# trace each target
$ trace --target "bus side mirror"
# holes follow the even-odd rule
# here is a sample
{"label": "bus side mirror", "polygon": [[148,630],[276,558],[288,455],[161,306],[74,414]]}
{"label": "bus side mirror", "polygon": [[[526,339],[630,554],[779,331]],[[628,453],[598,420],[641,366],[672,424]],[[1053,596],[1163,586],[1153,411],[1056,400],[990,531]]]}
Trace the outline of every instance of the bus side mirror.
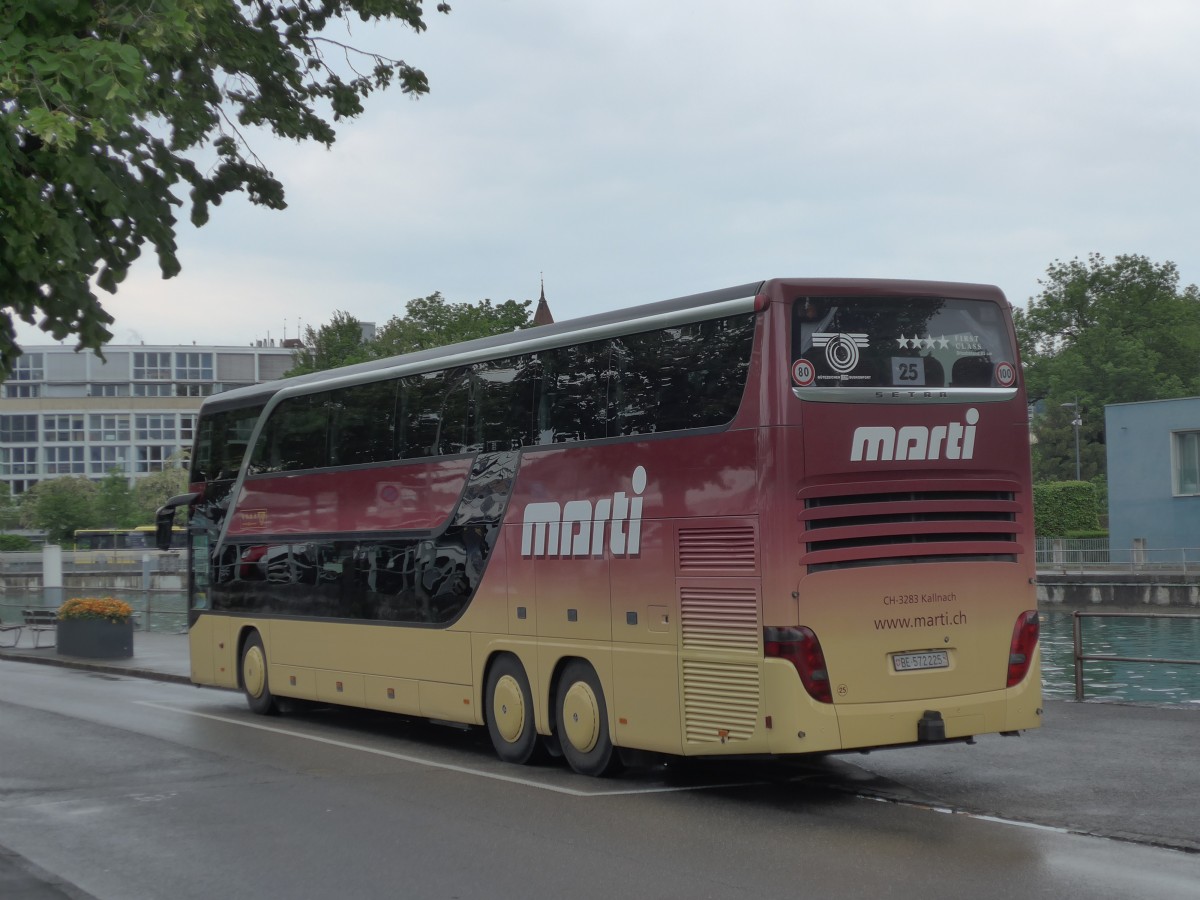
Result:
{"label": "bus side mirror", "polygon": [[161,507],[157,510],[155,524],[155,544],[157,549],[165,551],[171,549],[172,532],[175,518],[175,510],[181,506],[187,507],[200,497],[200,493],[193,492],[172,497]]}

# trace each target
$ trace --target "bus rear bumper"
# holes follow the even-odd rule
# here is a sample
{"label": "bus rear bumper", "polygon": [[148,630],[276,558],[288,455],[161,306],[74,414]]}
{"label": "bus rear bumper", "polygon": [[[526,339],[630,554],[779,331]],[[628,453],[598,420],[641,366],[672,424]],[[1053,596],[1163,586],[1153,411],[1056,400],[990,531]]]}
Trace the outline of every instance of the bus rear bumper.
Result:
{"label": "bus rear bumper", "polygon": [[782,678],[770,678],[772,667],[768,666],[768,743],[771,754],[789,754],[863,749],[921,743],[918,726],[927,713],[938,713],[944,726],[944,740],[955,741],[983,734],[1020,731],[1039,727],[1042,719],[1041,671],[1035,666],[1021,683],[1012,688],[983,693],[904,701],[855,704],[848,703],[820,704],[808,697],[793,674],[792,686]]}

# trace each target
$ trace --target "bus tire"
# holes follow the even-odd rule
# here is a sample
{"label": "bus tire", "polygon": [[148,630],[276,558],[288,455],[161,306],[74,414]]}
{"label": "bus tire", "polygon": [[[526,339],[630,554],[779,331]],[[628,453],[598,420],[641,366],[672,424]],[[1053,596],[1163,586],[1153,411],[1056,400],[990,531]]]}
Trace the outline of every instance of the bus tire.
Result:
{"label": "bus tire", "polygon": [[278,703],[270,690],[267,667],[267,661],[261,638],[256,631],[251,631],[244,644],[241,657],[239,675],[248,706],[254,712],[260,715],[276,715],[279,711]]}
{"label": "bus tire", "polygon": [[619,770],[621,764],[610,737],[606,703],[598,676],[590,664],[582,660],[571,660],[564,668],[559,680],[555,708],[556,733],[564,755],[572,769],[579,774],[598,777],[609,775]]}
{"label": "bus tire", "polygon": [[497,657],[489,669],[485,691],[487,726],[492,743],[500,760],[517,764],[528,764],[540,757],[542,748],[535,724],[533,699],[527,676],[519,659],[506,652]]}

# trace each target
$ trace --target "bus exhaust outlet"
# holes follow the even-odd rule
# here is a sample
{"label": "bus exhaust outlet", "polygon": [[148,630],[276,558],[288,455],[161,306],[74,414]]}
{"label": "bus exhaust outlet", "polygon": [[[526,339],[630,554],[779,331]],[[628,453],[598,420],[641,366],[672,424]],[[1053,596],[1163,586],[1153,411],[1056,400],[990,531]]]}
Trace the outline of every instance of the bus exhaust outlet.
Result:
{"label": "bus exhaust outlet", "polygon": [[917,738],[919,742],[945,741],[946,737],[945,724],[941,712],[926,710],[917,724]]}

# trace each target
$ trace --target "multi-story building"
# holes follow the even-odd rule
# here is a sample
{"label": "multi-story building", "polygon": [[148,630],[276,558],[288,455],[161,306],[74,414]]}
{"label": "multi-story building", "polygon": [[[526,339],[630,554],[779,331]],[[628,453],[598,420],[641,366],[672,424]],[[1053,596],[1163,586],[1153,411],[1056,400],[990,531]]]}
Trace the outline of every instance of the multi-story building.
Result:
{"label": "multi-story building", "polygon": [[1200,396],[1109,405],[1105,407],[1105,436],[1107,455],[1109,532],[1112,562],[1145,562],[1182,563],[1186,569],[1187,552],[1195,559],[1195,548],[1200,547]]}
{"label": "multi-story building", "polygon": [[268,341],[265,346],[237,347],[199,346],[109,346],[104,349],[105,360],[67,346],[27,347],[6,382],[0,386],[0,481],[7,482],[15,495],[41,480],[66,474],[101,479],[115,469],[132,479],[161,469],[171,457],[191,447],[198,410],[206,395],[281,377],[293,364],[293,346],[279,347]]}

